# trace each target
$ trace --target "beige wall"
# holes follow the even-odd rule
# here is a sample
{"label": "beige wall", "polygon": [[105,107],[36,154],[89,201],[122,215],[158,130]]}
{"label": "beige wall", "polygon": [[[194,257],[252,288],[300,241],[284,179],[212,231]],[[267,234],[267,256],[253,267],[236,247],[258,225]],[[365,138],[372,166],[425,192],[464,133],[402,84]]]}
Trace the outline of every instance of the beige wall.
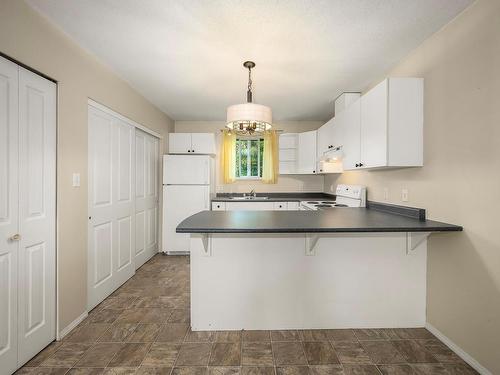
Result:
{"label": "beige wall", "polygon": [[[222,175],[220,172],[220,161],[218,152],[216,165],[217,177],[217,192],[239,193],[248,192],[253,188],[258,192],[294,192],[298,191],[317,192],[323,191],[324,181],[323,176],[309,175],[295,175],[279,176],[277,184],[264,184],[258,180],[246,181],[237,181],[232,184],[223,184]],[[175,121],[175,132],[212,132],[216,134],[217,146],[217,151],[219,150],[221,140],[220,131],[225,125],[225,121]],[[318,129],[324,122],[312,121],[287,121],[274,124],[275,129],[282,130],[286,132],[301,132]]]}
{"label": "beige wall", "polygon": [[[87,99],[91,98],[107,106],[141,124],[167,137],[168,131],[173,129],[173,122],[163,113],[152,105],[112,72],[79,47],[22,1],[18,0],[1,0],[0,5],[0,51],[5,54],[49,76],[58,81],[58,176],[58,246],[59,328],[63,329],[86,310],[87,265]],[[71,177],[73,172],[81,172],[81,188],[71,187]]]}
{"label": "beige wall", "polygon": [[401,188],[409,188],[409,205],[426,208],[430,218],[463,225],[465,230],[460,234],[435,234],[430,237],[428,267],[428,321],[493,373],[500,375],[500,237],[497,232],[500,207],[500,3],[496,0],[480,0],[443,29],[425,42],[386,75],[391,76],[412,76],[425,78],[425,111],[424,168],[345,173],[339,178],[331,177],[325,178],[325,190],[339,182],[364,184],[368,186],[369,200],[383,201],[383,188],[389,188],[389,202],[401,204]]}

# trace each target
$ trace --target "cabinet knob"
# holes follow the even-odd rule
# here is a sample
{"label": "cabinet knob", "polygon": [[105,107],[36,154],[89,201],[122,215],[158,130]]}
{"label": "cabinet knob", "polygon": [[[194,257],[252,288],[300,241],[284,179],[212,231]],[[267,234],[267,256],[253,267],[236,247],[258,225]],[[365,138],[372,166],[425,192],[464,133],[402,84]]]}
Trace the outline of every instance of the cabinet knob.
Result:
{"label": "cabinet knob", "polygon": [[322,168],[321,170],[320,168],[320,172],[323,172]]}
{"label": "cabinet knob", "polygon": [[190,150],[188,150],[188,153],[192,151]]}
{"label": "cabinet knob", "polygon": [[363,163],[359,163],[359,165],[360,167],[364,165]]}
{"label": "cabinet knob", "polygon": [[190,151],[194,153],[196,151],[194,149]]}
{"label": "cabinet knob", "polygon": [[315,169],[314,171],[313,169],[313,173],[316,173]]}

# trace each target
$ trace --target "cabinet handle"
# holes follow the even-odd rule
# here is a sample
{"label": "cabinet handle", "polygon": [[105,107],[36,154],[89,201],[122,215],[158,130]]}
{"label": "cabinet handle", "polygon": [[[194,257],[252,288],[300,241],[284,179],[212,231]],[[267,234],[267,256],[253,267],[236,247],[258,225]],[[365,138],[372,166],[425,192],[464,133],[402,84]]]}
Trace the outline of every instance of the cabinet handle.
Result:
{"label": "cabinet handle", "polygon": [[360,167],[364,165],[363,163],[359,163],[359,165]]}

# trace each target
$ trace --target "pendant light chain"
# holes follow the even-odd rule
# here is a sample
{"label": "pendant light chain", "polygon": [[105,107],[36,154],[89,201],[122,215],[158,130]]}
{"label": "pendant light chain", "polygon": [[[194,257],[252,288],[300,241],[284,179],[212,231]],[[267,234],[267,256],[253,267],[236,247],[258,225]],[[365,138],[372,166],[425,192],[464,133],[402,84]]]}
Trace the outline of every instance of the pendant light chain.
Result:
{"label": "pendant light chain", "polygon": [[248,66],[248,80],[247,97],[247,101],[248,103],[252,103],[253,99],[252,94],[252,86],[251,71],[252,67],[250,66]]}

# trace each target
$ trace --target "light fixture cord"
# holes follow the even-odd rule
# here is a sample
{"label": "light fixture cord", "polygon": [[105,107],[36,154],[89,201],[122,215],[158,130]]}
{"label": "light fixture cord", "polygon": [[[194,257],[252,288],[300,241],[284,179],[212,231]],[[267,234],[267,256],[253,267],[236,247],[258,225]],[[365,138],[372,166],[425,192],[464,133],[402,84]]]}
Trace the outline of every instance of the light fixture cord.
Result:
{"label": "light fixture cord", "polygon": [[247,101],[248,103],[252,103],[252,86],[251,71],[251,67],[249,67],[248,70],[249,70],[248,77],[248,84],[247,97]]}

